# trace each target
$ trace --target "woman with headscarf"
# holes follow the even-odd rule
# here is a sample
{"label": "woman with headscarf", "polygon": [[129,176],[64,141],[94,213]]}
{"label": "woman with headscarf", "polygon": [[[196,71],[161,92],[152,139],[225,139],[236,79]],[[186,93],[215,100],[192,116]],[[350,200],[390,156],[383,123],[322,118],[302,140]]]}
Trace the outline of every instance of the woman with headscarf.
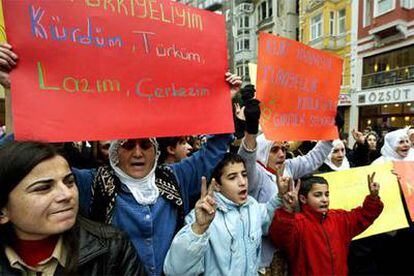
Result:
{"label": "woman with headscarf", "polygon": [[409,127],[407,132],[408,134],[409,139],[411,143],[411,147],[414,149],[414,126],[410,126],[412,127]]}
{"label": "woman with headscarf", "polygon": [[[246,166],[248,173],[249,183],[252,183],[249,192],[258,202],[266,203],[279,192],[276,184],[276,176],[283,177],[289,177],[296,179],[311,173],[320,166],[333,147],[330,141],[319,142],[308,154],[290,159],[286,159],[286,149],[282,143],[267,140],[262,133],[257,138],[254,136],[255,143],[253,147],[248,147],[246,143],[248,136],[243,139],[242,144],[239,150],[239,154],[246,160]],[[270,271],[271,276],[283,272],[283,262],[281,262],[280,253],[277,252],[274,259],[274,254],[276,249],[268,237],[264,237],[260,268],[262,270]]]}
{"label": "woman with headscarf", "polygon": [[334,140],[332,143],[333,147],[331,151],[325,160],[323,164],[319,167],[318,171],[322,173],[345,170],[350,168],[350,164],[346,156],[345,151],[345,147],[344,143],[340,140]]}
{"label": "woman with headscarf", "polygon": [[414,161],[414,149],[412,149],[408,135],[407,129],[399,129],[394,131],[387,133],[384,138],[384,144],[381,149],[382,156],[375,160],[372,164],[381,164],[390,161]]}

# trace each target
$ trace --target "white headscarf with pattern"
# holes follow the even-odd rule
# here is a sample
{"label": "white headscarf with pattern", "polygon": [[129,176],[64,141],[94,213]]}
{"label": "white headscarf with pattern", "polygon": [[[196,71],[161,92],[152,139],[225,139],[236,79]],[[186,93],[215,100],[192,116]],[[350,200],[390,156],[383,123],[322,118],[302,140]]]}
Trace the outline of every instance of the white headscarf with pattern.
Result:
{"label": "white headscarf with pattern", "polygon": [[134,178],[128,175],[118,167],[119,161],[118,151],[120,146],[128,140],[118,140],[112,141],[109,150],[109,155],[110,165],[121,182],[126,185],[132,194],[134,198],[139,204],[144,205],[149,205],[155,203],[159,195],[159,190],[155,183],[155,171],[160,153],[158,148],[158,144],[155,138],[149,138],[153,145],[156,153],[154,165],[149,174],[140,179]]}

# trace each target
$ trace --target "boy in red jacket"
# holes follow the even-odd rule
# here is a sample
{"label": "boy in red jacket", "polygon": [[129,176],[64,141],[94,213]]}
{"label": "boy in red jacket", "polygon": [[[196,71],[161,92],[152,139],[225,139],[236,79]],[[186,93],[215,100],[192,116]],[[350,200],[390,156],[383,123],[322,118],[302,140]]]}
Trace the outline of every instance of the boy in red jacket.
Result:
{"label": "boy in red jacket", "polygon": [[[383,204],[379,197],[379,184],[374,181],[375,172],[372,176],[368,175],[368,185],[370,193],[365,199],[362,206],[349,211],[341,210],[329,210],[329,195],[328,182],[322,177],[312,176],[302,180],[302,184],[298,183],[295,188],[293,184],[281,186],[290,187],[287,192],[281,194],[283,207],[276,210],[274,218],[270,228],[269,234],[277,247],[282,249],[288,257],[289,263],[289,274],[294,275],[348,275],[347,260],[349,245],[352,239],[370,226],[383,210]],[[298,192],[301,205],[301,212],[294,211],[298,201]],[[283,178],[278,181],[286,182],[291,180]]]}

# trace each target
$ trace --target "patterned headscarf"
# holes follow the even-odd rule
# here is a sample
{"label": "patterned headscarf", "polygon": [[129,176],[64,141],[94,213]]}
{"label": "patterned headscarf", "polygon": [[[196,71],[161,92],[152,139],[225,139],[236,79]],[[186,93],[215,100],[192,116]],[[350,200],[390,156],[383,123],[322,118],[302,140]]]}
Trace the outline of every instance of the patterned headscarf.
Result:
{"label": "patterned headscarf", "polygon": [[156,154],[154,164],[149,174],[139,179],[134,178],[128,175],[118,166],[119,162],[119,157],[118,153],[120,146],[128,140],[118,140],[112,141],[109,150],[109,155],[110,165],[113,170],[122,183],[126,185],[133,195],[136,201],[140,204],[145,205],[154,204],[159,196],[159,190],[155,183],[155,171],[160,153],[158,148],[158,144],[155,138],[150,138],[150,140],[153,145],[155,149]]}

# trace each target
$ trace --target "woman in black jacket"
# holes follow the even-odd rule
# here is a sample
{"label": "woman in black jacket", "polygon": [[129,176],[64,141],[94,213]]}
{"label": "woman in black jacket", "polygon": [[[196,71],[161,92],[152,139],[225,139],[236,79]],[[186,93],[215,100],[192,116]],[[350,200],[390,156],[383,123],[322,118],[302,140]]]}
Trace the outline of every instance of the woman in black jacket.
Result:
{"label": "woman in black jacket", "polygon": [[356,167],[369,165],[375,160],[381,156],[380,148],[381,148],[380,142],[378,136],[375,132],[370,132],[366,135],[356,130],[352,130],[352,134],[356,142],[354,148],[350,157],[350,160],[354,165]]}
{"label": "woman in black jacket", "polygon": [[45,275],[145,275],[144,270],[131,243],[125,235],[117,229],[90,221],[78,216],[78,192],[74,177],[66,160],[50,145],[36,142],[14,142],[4,146],[0,150],[0,275],[40,274]]}

